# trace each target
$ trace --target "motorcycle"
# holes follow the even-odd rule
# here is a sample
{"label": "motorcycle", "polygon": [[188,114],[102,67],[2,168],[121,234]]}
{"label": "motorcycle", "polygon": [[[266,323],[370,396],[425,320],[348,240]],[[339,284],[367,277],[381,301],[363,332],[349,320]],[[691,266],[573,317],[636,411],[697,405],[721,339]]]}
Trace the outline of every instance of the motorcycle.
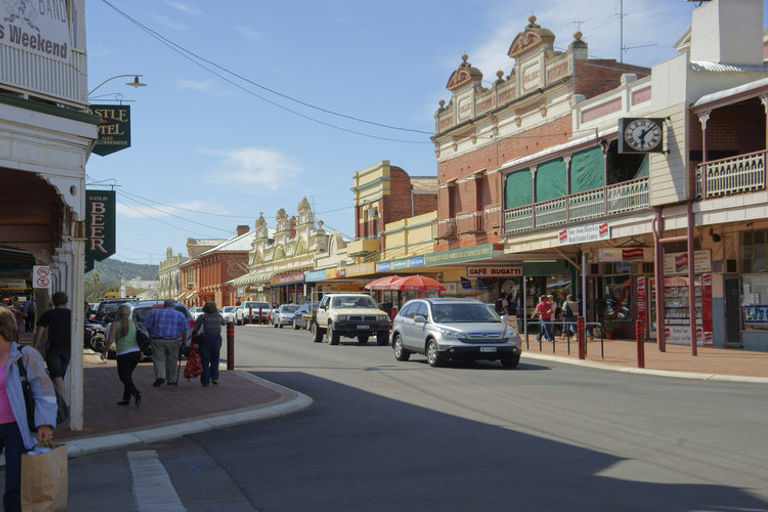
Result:
{"label": "motorcycle", "polygon": [[85,325],[84,342],[84,347],[92,350],[98,353],[102,353],[106,345],[106,334],[104,328],[101,324],[90,322]]}

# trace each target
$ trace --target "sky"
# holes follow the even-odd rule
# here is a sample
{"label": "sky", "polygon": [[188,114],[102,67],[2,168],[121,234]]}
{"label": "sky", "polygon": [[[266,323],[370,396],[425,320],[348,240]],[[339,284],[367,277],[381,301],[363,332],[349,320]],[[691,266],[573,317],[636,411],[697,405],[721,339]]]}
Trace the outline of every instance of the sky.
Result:
{"label": "sky", "polygon": [[[579,29],[592,58],[614,59],[648,67],[677,55],[673,46],[689,26],[696,3],[679,0],[442,0],[295,0],[288,2],[241,0],[86,0],[86,23],[90,103],[95,104],[126,104],[131,106],[131,147],[106,156],[91,155],[86,167],[86,188],[117,190],[117,253],[111,258],[137,263],[157,263],[165,258],[167,247],[186,256],[186,238],[230,238],[238,225],[253,226],[262,211],[270,228],[280,207],[292,216],[305,196],[327,231],[335,228],[351,238],[354,234],[353,173],[387,160],[414,176],[437,176],[437,162],[430,136],[434,131],[434,115],[440,100],[450,101],[446,83],[466,52],[472,65],[483,72],[485,86],[491,86],[498,69],[509,75],[515,62],[506,54],[515,36],[525,28],[530,15],[556,35],[555,50],[565,50]],[[130,76],[102,82],[114,76],[139,74],[146,87],[127,87]],[[622,5],[624,52],[621,46]]]}

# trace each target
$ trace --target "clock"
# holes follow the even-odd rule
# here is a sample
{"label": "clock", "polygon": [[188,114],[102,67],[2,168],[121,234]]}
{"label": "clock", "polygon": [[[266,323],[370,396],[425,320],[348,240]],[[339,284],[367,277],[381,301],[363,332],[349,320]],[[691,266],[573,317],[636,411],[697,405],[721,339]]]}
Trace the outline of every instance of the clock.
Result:
{"label": "clock", "polygon": [[664,120],[660,118],[623,118],[619,120],[619,153],[632,153],[663,152],[663,124]]}

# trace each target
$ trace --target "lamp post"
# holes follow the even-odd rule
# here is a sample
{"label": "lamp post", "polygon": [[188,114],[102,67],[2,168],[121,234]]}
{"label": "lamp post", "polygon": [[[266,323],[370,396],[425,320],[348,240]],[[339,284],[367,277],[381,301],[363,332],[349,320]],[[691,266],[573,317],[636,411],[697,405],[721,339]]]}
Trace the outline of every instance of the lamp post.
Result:
{"label": "lamp post", "polygon": [[143,83],[138,79],[144,75],[124,74],[122,75],[117,75],[109,78],[105,80],[88,92],[88,96],[105,84],[113,80],[118,78],[129,77],[134,77],[134,80],[132,82],[128,82],[125,84],[137,88],[146,86],[147,84]]}

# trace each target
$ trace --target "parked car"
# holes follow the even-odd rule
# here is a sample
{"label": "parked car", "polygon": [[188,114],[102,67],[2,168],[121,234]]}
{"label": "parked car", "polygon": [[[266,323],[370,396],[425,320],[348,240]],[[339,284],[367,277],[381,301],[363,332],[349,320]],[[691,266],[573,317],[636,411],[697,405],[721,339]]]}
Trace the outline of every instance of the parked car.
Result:
{"label": "parked car", "polygon": [[195,320],[203,313],[203,308],[201,307],[193,307],[188,309],[194,321]]}
{"label": "parked car", "polygon": [[[140,301],[131,301],[127,303],[131,308],[131,318],[143,328],[143,323],[153,310],[163,308],[164,306],[164,300],[142,300]],[[184,303],[176,301],[174,308],[185,316],[190,331],[194,324],[194,320],[192,316]],[[114,342],[108,353],[108,358],[113,359],[116,357]],[[115,313],[106,316],[110,323],[115,319]],[[188,352],[188,347],[182,347],[182,355],[186,356]],[[108,335],[110,326],[109,324],[105,324],[105,331]],[[191,340],[191,332],[187,333],[187,339]],[[145,352],[146,356],[152,355]]]}
{"label": "parked car", "polygon": [[364,294],[353,294],[329,294],[325,295],[318,306],[312,326],[315,342],[321,342],[325,334],[328,338],[329,344],[334,345],[339,343],[340,337],[355,338],[362,344],[366,343],[371,335],[376,335],[378,345],[386,345],[389,341],[389,331],[390,323],[388,315],[380,309],[377,303],[371,296]]}
{"label": "parked car", "polygon": [[235,313],[237,309],[237,306],[225,306],[220,309],[220,313],[224,319],[227,323],[231,322],[234,323],[235,319]]}
{"label": "parked car", "polygon": [[105,317],[114,316],[119,306],[127,302],[133,302],[138,301],[138,297],[124,297],[122,298],[105,298],[101,300],[91,321],[101,323],[105,323]]}
{"label": "parked car", "polygon": [[[272,308],[271,304],[267,302],[253,301],[245,301],[239,306],[237,308],[235,315],[235,323],[238,325],[242,325],[245,323],[267,323],[267,319]],[[258,315],[261,310],[261,316]]]}
{"label": "parked car", "polygon": [[276,309],[272,315],[271,320],[272,323],[275,328],[279,327],[282,328],[287,325],[292,325],[295,312],[299,309],[299,305],[291,304],[283,304]]}
{"label": "parked car", "polygon": [[292,324],[294,330],[302,329],[309,329],[311,324],[313,313],[316,309],[319,303],[307,303],[299,306],[294,313]]}
{"label": "parked car", "polygon": [[472,299],[433,298],[435,299],[414,299],[405,304],[393,321],[392,342],[395,358],[400,361],[407,361],[412,353],[425,354],[430,366],[436,367],[452,360],[499,360],[505,368],[514,368],[518,365],[521,353],[521,340],[515,328],[504,322],[495,311],[482,302]]}

